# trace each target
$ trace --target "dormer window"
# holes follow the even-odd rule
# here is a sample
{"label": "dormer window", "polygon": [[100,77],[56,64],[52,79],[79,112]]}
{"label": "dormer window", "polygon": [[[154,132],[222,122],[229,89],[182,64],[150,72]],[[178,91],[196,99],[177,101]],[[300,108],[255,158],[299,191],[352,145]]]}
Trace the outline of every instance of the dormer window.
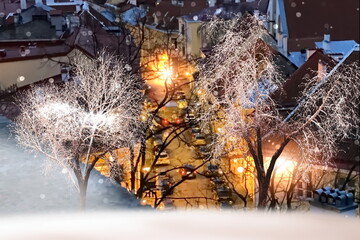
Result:
{"label": "dormer window", "polygon": [[175,6],[184,6],[184,0],[172,0],[172,4]]}

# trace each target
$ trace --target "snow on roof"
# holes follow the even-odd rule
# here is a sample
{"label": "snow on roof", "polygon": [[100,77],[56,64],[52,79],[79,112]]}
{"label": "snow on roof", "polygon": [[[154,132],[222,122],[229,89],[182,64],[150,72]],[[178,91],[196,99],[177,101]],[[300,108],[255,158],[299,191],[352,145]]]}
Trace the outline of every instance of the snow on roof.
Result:
{"label": "snow on roof", "polygon": [[166,107],[178,107],[178,106],[177,102],[173,101],[169,101],[165,106]]}
{"label": "snow on roof", "polygon": [[146,16],[146,12],[145,10],[138,7],[134,7],[130,9],[121,14],[122,20],[126,23],[133,25],[137,25],[138,24],[140,19]]}
{"label": "snow on roof", "polygon": [[305,56],[300,52],[290,52],[289,57],[288,55],[288,60],[298,67],[299,67],[304,64],[306,60],[306,56]]}
{"label": "snow on roof", "polygon": [[[346,40],[344,41],[330,41],[328,44],[328,50],[325,52],[328,54],[340,54],[344,55],[350,52],[357,44],[354,40]],[[324,45],[323,47],[324,42],[322,41],[320,42],[315,42],[315,45],[317,49],[324,49]]]}
{"label": "snow on roof", "polygon": [[33,5],[39,8],[41,8],[45,11],[50,12],[51,10],[55,10],[55,9],[44,4],[39,3],[35,3],[37,4]]}

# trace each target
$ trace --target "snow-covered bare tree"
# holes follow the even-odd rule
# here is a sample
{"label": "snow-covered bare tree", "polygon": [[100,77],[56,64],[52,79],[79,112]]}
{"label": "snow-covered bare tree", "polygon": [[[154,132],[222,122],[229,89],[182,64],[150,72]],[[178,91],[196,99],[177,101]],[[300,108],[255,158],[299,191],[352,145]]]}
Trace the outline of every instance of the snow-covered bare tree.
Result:
{"label": "snow-covered bare tree", "polygon": [[[108,159],[110,167],[112,158],[106,157],[112,150],[130,148],[138,141],[137,129],[142,97],[140,90],[141,85],[137,77],[130,74],[126,69],[123,62],[102,52],[97,59],[79,58],[75,59],[73,68],[74,76],[73,80],[61,85],[49,84],[33,87],[18,99],[21,113],[15,122],[15,133],[19,143],[30,150],[45,155],[47,159],[63,167],[70,169],[77,181],[77,187],[80,193],[81,208],[85,207],[87,185],[90,174],[96,163],[101,159]],[[116,168],[121,169],[121,165]]]}
{"label": "snow-covered bare tree", "polygon": [[[340,62],[332,71],[308,80],[307,85],[293,112],[286,117],[279,113],[276,102],[272,98],[274,91],[281,91],[281,78],[272,60],[271,52],[266,44],[261,40],[264,32],[261,22],[249,15],[233,20],[226,25],[222,22],[218,23],[226,28],[222,37],[209,56],[200,67],[200,73],[196,90],[200,104],[198,111],[201,118],[202,127],[213,131],[213,155],[219,159],[236,150],[244,155],[244,159],[250,156],[254,163],[254,175],[258,190],[257,206],[263,208],[267,206],[270,182],[278,165],[279,158],[290,142],[295,142],[299,150],[298,175],[293,179],[299,179],[311,165],[321,164],[326,165],[337,152],[337,143],[348,136],[351,129],[359,125],[359,98],[360,94],[359,65],[340,67]],[[263,148],[265,141],[277,140],[276,149],[269,158],[265,158]],[[213,24],[220,20],[215,19]]]}

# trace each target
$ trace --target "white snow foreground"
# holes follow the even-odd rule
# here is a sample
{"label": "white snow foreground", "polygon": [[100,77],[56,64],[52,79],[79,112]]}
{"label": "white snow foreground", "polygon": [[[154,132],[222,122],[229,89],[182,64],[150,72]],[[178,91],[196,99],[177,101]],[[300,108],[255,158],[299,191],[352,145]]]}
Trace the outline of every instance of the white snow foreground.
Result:
{"label": "white snow foreground", "polygon": [[[35,157],[18,146],[13,135],[10,134],[10,121],[4,117],[0,116],[0,215],[4,214],[51,212],[74,211],[79,210],[78,193],[73,184],[69,182],[66,174],[66,170],[56,167],[50,169],[44,168],[44,159],[40,156]],[[94,171],[90,177],[89,190],[87,198],[87,209],[92,210],[97,210],[127,208],[138,207],[138,200],[124,189],[114,184],[104,177]]]}
{"label": "white snow foreground", "polygon": [[112,212],[84,214],[58,215],[44,215],[20,217],[0,218],[0,239],[7,239],[18,240],[22,239],[33,240],[56,239],[83,240],[106,239],[124,239],[128,240],[143,239],[169,240],[198,239],[215,240],[224,239],[228,240],[251,239],[303,240],[305,235],[309,239],[327,239],[331,240],[352,238],[360,235],[359,223],[358,219],[348,219],[333,215],[275,214],[268,213],[244,212],[209,211],[173,212],[164,213],[156,212],[123,212]]}

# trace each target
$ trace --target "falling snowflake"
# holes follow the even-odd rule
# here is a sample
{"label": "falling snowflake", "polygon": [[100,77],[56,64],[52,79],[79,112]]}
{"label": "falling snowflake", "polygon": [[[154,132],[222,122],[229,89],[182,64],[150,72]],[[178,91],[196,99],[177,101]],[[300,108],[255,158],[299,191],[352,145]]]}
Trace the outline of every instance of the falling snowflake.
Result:
{"label": "falling snowflake", "polygon": [[302,14],[300,13],[302,12],[297,12],[296,15],[296,17],[300,18]]}
{"label": "falling snowflake", "polygon": [[23,82],[25,79],[25,77],[23,76],[19,76],[17,79],[18,82]]}
{"label": "falling snowflake", "polygon": [[127,64],[124,66],[127,71],[131,71],[132,69],[131,65]]}

